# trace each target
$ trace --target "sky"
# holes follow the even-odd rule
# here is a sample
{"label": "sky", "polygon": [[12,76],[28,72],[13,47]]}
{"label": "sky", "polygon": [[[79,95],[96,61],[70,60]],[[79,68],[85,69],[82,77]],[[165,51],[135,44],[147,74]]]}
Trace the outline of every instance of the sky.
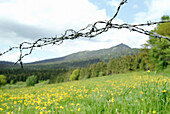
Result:
{"label": "sky", "polygon": [[[61,36],[65,30],[69,29],[73,29],[77,31],[85,27],[89,24],[92,24],[97,21],[102,21],[109,20],[114,15],[119,4],[123,0],[0,0],[0,53],[1,53],[7,50],[11,47],[19,46],[19,44],[25,41],[29,42],[33,42],[40,38],[48,37]],[[113,29],[107,32],[97,36],[91,39],[81,37],[75,40],[66,40],[60,45],[49,45],[41,48],[37,48],[33,50],[32,54],[24,58],[23,61],[24,63],[53,58],[65,56],[69,54],[87,50],[96,50],[105,48],[109,48],[118,44],[123,43],[133,48],[140,48],[142,44],[146,43],[148,36],[134,32],[124,29],[119,30]],[[123,23],[133,24],[146,23],[149,21],[159,21],[163,15],[170,15],[170,0],[128,0],[128,2],[122,6],[120,11],[118,15],[112,23],[124,24]],[[15,50],[0,57],[0,61],[9,61],[16,62],[19,56],[19,50]],[[151,26],[147,27],[143,28],[147,30],[152,30],[156,26]]]}

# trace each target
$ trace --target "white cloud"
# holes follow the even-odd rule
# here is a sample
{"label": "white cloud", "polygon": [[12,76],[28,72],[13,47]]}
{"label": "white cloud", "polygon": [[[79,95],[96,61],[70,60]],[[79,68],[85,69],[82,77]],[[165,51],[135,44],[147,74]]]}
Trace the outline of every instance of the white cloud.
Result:
{"label": "white cloud", "polygon": [[16,2],[15,3],[1,4],[0,7],[0,12],[1,16],[19,21],[21,23],[29,25],[35,25],[43,28],[54,29],[59,30],[67,28],[73,28],[71,27],[77,28],[82,27],[83,24],[84,26],[84,23],[91,23],[95,21],[100,18],[101,19],[106,19],[106,17],[105,10],[98,10],[97,7],[92,4],[86,0],[59,0],[61,1],[55,0],[16,0]]}
{"label": "white cloud", "polygon": [[[63,34],[65,30],[69,29],[73,29],[78,30],[82,28],[87,26],[87,25],[99,20],[106,20],[107,18],[105,9],[99,10],[97,7],[86,0],[54,0],[11,0],[4,2],[4,0],[2,0],[0,6],[0,25],[1,25],[6,22],[7,23],[0,27],[0,39],[2,42],[9,40],[15,44],[21,43],[15,41],[22,41],[29,38],[34,39],[33,41],[37,39],[41,36],[42,37],[50,37]],[[19,38],[24,40],[15,40]],[[10,31],[5,30],[10,28]],[[24,29],[26,31],[20,31]],[[18,35],[22,33],[22,36]],[[11,26],[12,23],[12,28]]]}
{"label": "white cloud", "polygon": [[142,43],[143,45],[146,41],[147,39],[148,41],[148,36],[135,32],[130,32],[130,30],[126,29],[120,29],[118,30],[112,30],[107,33],[106,32],[106,36],[105,34],[103,39],[102,37],[100,40],[101,41],[109,43],[107,44],[109,47],[122,43],[126,44],[132,48],[140,48]]}
{"label": "white cloud", "polygon": [[[0,56],[0,60],[5,61],[7,61],[14,62],[14,63],[18,61],[20,53],[19,52],[15,52],[11,54],[11,53],[6,54],[2,56]],[[40,60],[40,58],[31,56],[26,56],[23,60],[24,63],[27,63]]]}
{"label": "white cloud", "polygon": [[8,61],[15,62],[18,60],[19,56],[19,52],[15,52],[11,53],[8,53],[2,56],[0,56],[0,60]]}
{"label": "white cloud", "polygon": [[115,0],[111,0],[113,1],[108,1],[108,4],[112,6],[112,7],[116,7],[116,9],[119,5],[121,3]]}
{"label": "white cloud", "polygon": [[146,0],[145,2],[146,6],[147,4],[148,10],[147,12],[140,12],[135,15],[135,22],[139,23],[143,23],[151,20],[152,21],[159,21],[162,16],[164,15],[168,15],[170,14],[170,10],[169,5],[170,7],[170,1],[168,0],[153,0],[149,3],[151,3],[150,5]]}

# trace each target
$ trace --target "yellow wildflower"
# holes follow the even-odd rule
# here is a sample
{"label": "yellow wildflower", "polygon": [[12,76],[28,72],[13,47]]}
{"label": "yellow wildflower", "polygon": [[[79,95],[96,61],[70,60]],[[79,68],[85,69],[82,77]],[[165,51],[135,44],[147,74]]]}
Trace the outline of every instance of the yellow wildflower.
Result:
{"label": "yellow wildflower", "polygon": [[15,102],[14,100],[14,104],[17,104],[16,100]]}
{"label": "yellow wildflower", "polygon": [[3,111],[3,108],[0,108],[0,111]]}
{"label": "yellow wildflower", "polygon": [[155,110],[151,113],[156,114],[156,111]]}
{"label": "yellow wildflower", "polygon": [[74,106],[76,104],[72,103],[70,105]]}
{"label": "yellow wildflower", "polygon": [[80,111],[80,108],[78,108],[78,111]]}
{"label": "yellow wildflower", "polygon": [[25,106],[27,106],[27,103],[24,103]]}
{"label": "yellow wildflower", "polygon": [[21,107],[20,108],[19,106],[18,111],[21,111]]}
{"label": "yellow wildflower", "polygon": [[36,106],[35,109],[39,109],[39,106]]}
{"label": "yellow wildflower", "polygon": [[65,107],[61,106],[60,105],[60,109],[63,109]]}
{"label": "yellow wildflower", "polygon": [[165,91],[167,90],[162,90],[163,93],[167,92]]}
{"label": "yellow wildflower", "polygon": [[111,102],[114,102],[114,99],[113,96]]}

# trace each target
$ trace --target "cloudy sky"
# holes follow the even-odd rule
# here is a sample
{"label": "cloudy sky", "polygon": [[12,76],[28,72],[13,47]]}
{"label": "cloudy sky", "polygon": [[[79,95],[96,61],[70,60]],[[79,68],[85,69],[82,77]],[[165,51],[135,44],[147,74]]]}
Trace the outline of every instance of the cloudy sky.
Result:
{"label": "cloudy sky", "polygon": [[[18,46],[23,41],[33,42],[39,38],[48,37],[59,36],[64,33],[65,30],[70,29],[79,30],[96,21],[100,21],[108,20],[114,15],[115,11],[121,0],[0,0],[0,53],[14,46]],[[95,50],[105,48],[107,48],[123,43],[133,48],[140,48],[142,43],[143,45],[149,37],[147,36],[133,32],[128,32],[130,31],[125,29],[119,30],[113,29],[105,33],[104,33],[92,39],[84,38],[80,38],[76,40],[69,40],[60,45],[52,46],[48,46],[41,48],[36,48],[31,55],[24,58],[22,62],[31,62],[39,60],[54,58],[63,56],[80,51],[89,50]],[[161,16],[166,15],[170,15],[170,0],[128,0],[127,4],[123,5],[118,15],[114,21],[114,23],[127,23],[132,24],[143,23],[147,23],[147,21],[160,21]],[[2,56],[0,56],[0,60],[16,62],[19,56],[19,50],[15,50]],[[154,25],[150,27],[145,27],[145,29],[149,30],[153,29]]]}

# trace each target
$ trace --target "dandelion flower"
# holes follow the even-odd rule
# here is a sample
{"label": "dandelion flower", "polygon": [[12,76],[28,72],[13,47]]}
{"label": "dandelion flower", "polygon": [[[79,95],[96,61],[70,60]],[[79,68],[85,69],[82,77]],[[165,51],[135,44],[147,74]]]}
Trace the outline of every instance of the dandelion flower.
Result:
{"label": "dandelion flower", "polygon": [[60,105],[60,109],[63,109],[65,107],[61,106]]}
{"label": "dandelion flower", "polygon": [[78,111],[80,111],[80,108],[78,108]]}
{"label": "dandelion flower", "polygon": [[74,106],[76,104],[72,103],[70,105]]}
{"label": "dandelion flower", "polygon": [[167,92],[165,91],[167,90],[162,90],[163,93]]}
{"label": "dandelion flower", "polygon": [[3,108],[0,108],[0,111],[3,111]]}
{"label": "dandelion flower", "polygon": [[114,97],[112,97],[111,102],[114,102]]}
{"label": "dandelion flower", "polygon": [[20,108],[19,106],[18,111],[21,111],[21,107]]}
{"label": "dandelion flower", "polygon": [[48,113],[51,113],[51,110],[49,110]]}
{"label": "dandelion flower", "polygon": [[151,113],[156,114],[156,111],[155,110]]}

